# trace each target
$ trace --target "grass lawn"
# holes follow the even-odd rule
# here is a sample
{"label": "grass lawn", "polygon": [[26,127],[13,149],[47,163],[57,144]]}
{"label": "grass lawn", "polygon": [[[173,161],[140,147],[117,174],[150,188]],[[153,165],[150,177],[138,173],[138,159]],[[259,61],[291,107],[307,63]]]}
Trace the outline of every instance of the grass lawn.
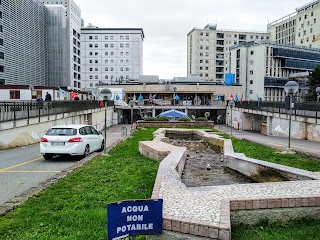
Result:
{"label": "grass lawn", "polygon": [[43,239],[48,240],[66,239],[71,240],[91,240],[106,239],[106,207],[109,202],[131,199],[150,199],[159,163],[144,157],[138,152],[138,141],[152,140],[152,132],[157,129],[149,129],[137,131],[126,141],[120,144],[109,152],[109,156],[100,156],[95,158],[86,165],[80,168],[54,185],[20,205],[13,211],[5,216],[0,217],[0,239],[25,240]]}
{"label": "grass lawn", "polygon": [[[292,167],[310,171],[316,172],[320,171],[320,161],[310,156],[298,153],[292,154],[283,154],[279,152],[280,151],[269,147],[245,140],[241,140],[232,137],[232,141],[233,147],[235,152],[244,153],[248,157],[270,162]],[[226,138],[230,139],[230,136],[227,134],[218,134]]]}
{"label": "grass lawn", "polygon": [[257,226],[240,225],[232,227],[232,240],[320,240],[320,220],[304,219],[300,220],[296,220],[285,223],[261,224]]}

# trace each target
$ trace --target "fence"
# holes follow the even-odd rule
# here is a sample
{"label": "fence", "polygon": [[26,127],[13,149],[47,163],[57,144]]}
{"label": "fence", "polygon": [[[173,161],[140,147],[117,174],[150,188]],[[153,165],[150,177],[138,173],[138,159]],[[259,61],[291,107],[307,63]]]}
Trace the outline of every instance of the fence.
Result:
{"label": "fence", "polygon": [[[238,102],[236,102],[235,107],[247,109],[277,113],[282,114],[289,114],[289,110],[285,110],[285,102],[268,102],[260,101],[262,102],[254,101],[243,101],[242,103]],[[320,103],[316,102],[305,102],[301,103],[295,103],[294,105],[294,109],[292,109],[292,115],[307,117],[311,117],[318,118],[319,114],[318,113],[320,110]]]}
{"label": "fence", "polygon": [[[27,119],[29,123],[29,119],[37,117],[40,123],[40,118],[44,116],[54,115],[64,113],[74,112],[91,109],[100,108],[100,104],[99,101],[62,101],[40,102],[29,101],[19,102],[14,101],[12,102],[0,102],[0,122],[15,121],[21,119]],[[108,101],[108,106],[113,106],[115,102],[111,101]]]}

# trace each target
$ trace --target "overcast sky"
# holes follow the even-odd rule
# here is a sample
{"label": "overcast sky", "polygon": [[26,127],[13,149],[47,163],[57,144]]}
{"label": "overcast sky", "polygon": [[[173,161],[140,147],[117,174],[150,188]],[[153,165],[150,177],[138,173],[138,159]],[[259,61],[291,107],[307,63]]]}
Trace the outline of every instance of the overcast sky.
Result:
{"label": "overcast sky", "polygon": [[143,71],[143,75],[158,75],[162,78],[172,79],[174,77],[187,76],[187,34],[195,27],[199,27],[203,28],[207,23],[216,23],[218,29],[226,29],[247,30],[266,31],[268,22],[272,22],[289,14],[294,12],[297,7],[299,7],[311,1],[305,0],[158,0],[78,0],[74,0],[81,9],[81,14],[86,24],[90,23],[101,28],[143,28],[145,36],[143,47],[144,54]]}

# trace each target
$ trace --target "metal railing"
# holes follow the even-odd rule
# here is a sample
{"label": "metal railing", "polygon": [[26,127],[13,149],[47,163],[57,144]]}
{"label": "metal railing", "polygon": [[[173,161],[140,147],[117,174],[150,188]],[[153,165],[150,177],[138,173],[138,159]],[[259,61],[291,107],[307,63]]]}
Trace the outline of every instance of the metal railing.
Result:
{"label": "metal railing", "polygon": [[[64,113],[74,112],[91,109],[100,108],[100,104],[99,101],[57,101],[43,102],[29,101],[25,101],[19,102],[14,101],[10,102],[0,102],[0,122],[15,121],[21,119],[26,119],[29,124],[29,119],[37,117],[40,123],[40,118],[44,116],[54,115]],[[111,101],[108,101],[108,106],[113,106],[115,102]]]}
{"label": "metal railing", "polygon": [[[285,110],[285,102],[267,102],[263,101],[258,103],[258,101],[243,101],[242,103],[238,102],[237,101],[235,107],[248,109],[262,111],[275,113],[284,114],[289,114],[289,110]],[[298,103],[298,102],[294,104],[294,108],[292,112],[292,115],[305,117],[309,117],[318,118],[320,110],[320,103],[314,102],[308,102]]]}

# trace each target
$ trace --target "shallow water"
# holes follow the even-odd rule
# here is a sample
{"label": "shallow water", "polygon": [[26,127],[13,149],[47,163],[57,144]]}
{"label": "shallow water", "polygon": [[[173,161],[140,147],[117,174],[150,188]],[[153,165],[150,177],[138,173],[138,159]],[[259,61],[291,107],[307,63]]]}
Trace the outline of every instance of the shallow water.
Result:
{"label": "shallow water", "polygon": [[[218,146],[214,149],[205,145],[202,140],[195,141],[185,140],[178,140],[168,139],[163,141],[176,146],[182,146],[186,147],[189,151],[186,161],[185,167],[182,174],[181,178],[183,183],[188,187],[211,186],[220,185],[224,185],[249,183],[253,183],[253,180],[239,173],[228,168],[223,168],[223,157],[221,154],[221,150]],[[206,168],[210,165],[209,170]]]}

